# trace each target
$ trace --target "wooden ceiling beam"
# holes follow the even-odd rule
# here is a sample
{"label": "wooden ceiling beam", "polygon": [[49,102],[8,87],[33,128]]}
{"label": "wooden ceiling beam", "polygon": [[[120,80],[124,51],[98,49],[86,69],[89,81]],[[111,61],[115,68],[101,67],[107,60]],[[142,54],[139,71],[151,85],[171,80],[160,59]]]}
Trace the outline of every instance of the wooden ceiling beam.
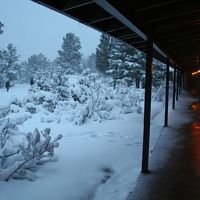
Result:
{"label": "wooden ceiling beam", "polygon": [[113,27],[107,30],[105,30],[105,33],[112,35],[112,33],[120,30],[126,29],[128,27],[122,26],[118,27]]}
{"label": "wooden ceiling beam", "polygon": [[69,10],[78,8],[89,5],[90,4],[95,3],[91,0],[75,0],[77,1],[72,0],[68,0],[66,1],[61,1],[63,2],[62,5],[62,11],[64,12]]}
{"label": "wooden ceiling beam", "polygon": [[135,10],[134,9],[134,13],[138,13],[148,10],[149,11],[151,9],[158,8],[171,4],[176,3],[181,1],[179,0],[172,0],[170,1],[166,1],[160,2],[156,4],[154,4],[144,7],[139,8]]}
{"label": "wooden ceiling beam", "polygon": [[172,28],[177,26],[181,27],[179,26],[183,26],[185,25],[198,23],[200,19],[200,12],[196,13],[193,13],[195,14],[185,16],[181,16],[177,18],[175,18],[163,20],[161,22],[147,23],[147,25],[151,27],[153,31],[159,31],[161,28],[161,30],[167,28]]}
{"label": "wooden ceiling beam", "polygon": [[198,7],[197,9],[189,11],[177,13],[172,15],[167,15],[166,17],[166,15],[162,17],[156,17],[148,20],[147,23],[151,23],[160,22],[166,20],[173,19],[181,16],[190,15],[197,13],[199,13],[200,11],[200,10]]}
{"label": "wooden ceiling beam", "polygon": [[200,26],[196,27],[198,28],[194,28],[194,27],[190,29],[186,28],[188,29],[173,31],[167,31],[164,33],[154,34],[154,38],[155,37],[159,39],[166,38],[175,37],[179,37],[184,36],[184,37],[188,35],[192,35],[194,36],[198,35],[199,37],[200,33]]}
{"label": "wooden ceiling beam", "polygon": [[122,41],[131,45],[135,44],[139,44],[144,43],[144,40],[136,38],[132,38],[134,39],[128,39],[122,40]]}
{"label": "wooden ceiling beam", "polygon": [[200,48],[200,46],[199,42],[192,42],[190,43],[185,44],[181,43],[169,43],[165,44],[165,48],[168,49],[168,50],[177,48],[178,51],[178,48],[191,48],[196,50]]}
{"label": "wooden ceiling beam", "polygon": [[114,18],[113,16],[101,17],[100,19],[98,15],[98,18],[94,19],[94,18],[90,21],[87,23],[90,25],[96,24],[100,22],[104,22],[111,19],[115,19]]}
{"label": "wooden ceiling beam", "polygon": [[112,32],[112,36],[115,37],[119,38],[120,37],[127,37],[125,36],[132,34],[130,35],[134,34],[130,29],[126,27],[127,28],[116,31]]}
{"label": "wooden ceiling beam", "polygon": [[[68,15],[71,15],[86,22],[88,25],[92,25],[98,23],[100,23],[107,20],[113,20],[112,19],[116,21],[113,16],[108,13],[104,10],[102,9],[94,3],[92,4],[90,4],[85,7],[78,7],[75,9],[71,9],[64,12],[65,13]],[[94,12],[99,14],[98,15],[94,15],[93,12]],[[91,10],[93,11],[92,13]],[[110,23],[109,21],[107,22]]]}
{"label": "wooden ceiling beam", "polygon": [[118,39],[123,40],[123,39],[127,39],[138,38],[138,35],[131,33],[133,34],[130,34],[118,37]]}
{"label": "wooden ceiling beam", "polygon": [[159,40],[160,44],[163,44],[165,47],[165,44],[167,44],[174,43],[172,44],[179,43],[184,43],[182,44],[186,43],[185,44],[189,43],[189,44],[193,42],[199,41],[200,39],[199,37],[195,37],[188,35],[184,36],[186,37],[182,36],[178,38],[174,37],[168,38],[162,39],[164,40]]}

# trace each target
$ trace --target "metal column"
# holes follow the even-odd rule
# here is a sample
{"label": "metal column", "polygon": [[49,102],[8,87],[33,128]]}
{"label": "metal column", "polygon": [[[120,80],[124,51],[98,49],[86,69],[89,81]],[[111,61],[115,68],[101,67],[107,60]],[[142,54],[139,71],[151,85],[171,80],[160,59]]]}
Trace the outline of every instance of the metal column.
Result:
{"label": "metal column", "polygon": [[142,168],[141,172],[144,173],[148,173],[149,154],[149,147],[150,131],[150,127],[151,109],[151,98],[152,80],[152,69],[153,51],[153,43],[151,39],[149,37],[147,40],[147,44],[146,63],[146,72],[145,79],[146,77],[145,86],[145,93],[144,112],[144,118],[143,137],[143,143],[142,162]]}
{"label": "metal column", "polygon": [[179,93],[179,71],[177,68],[176,75],[176,101],[178,101]]}
{"label": "metal column", "polygon": [[175,109],[175,102],[176,88],[176,70],[174,66],[174,71],[173,84],[173,91],[172,104],[172,109]]}
{"label": "metal column", "polygon": [[169,94],[169,59],[167,59],[166,68],[166,86],[165,101],[165,117],[164,126],[168,126],[168,108]]}
{"label": "metal column", "polygon": [[182,71],[179,71],[179,96],[181,94],[182,86],[183,85],[182,82],[182,76],[183,78],[182,73]]}

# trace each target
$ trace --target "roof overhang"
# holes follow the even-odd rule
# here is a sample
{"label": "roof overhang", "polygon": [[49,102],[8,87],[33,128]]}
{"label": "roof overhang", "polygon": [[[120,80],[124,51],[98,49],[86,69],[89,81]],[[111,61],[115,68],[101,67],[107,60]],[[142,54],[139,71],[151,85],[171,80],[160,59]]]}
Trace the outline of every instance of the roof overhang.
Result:
{"label": "roof overhang", "polygon": [[54,10],[72,18],[88,26],[117,38],[130,45],[146,53],[146,41],[149,36],[153,41],[154,53],[154,57],[164,62],[169,58],[171,63],[179,66],[184,70],[188,69],[192,70],[199,67],[200,53],[200,1],[196,0],[192,0],[188,1],[184,0],[168,0],[164,1],[156,0],[146,1],[142,0],[138,1],[124,0],[55,0],[32,0]]}

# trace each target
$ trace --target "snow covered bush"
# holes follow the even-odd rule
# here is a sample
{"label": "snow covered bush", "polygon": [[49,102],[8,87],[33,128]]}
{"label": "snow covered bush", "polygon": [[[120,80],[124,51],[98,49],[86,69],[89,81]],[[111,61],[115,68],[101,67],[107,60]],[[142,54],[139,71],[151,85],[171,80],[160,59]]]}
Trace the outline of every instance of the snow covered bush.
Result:
{"label": "snow covered bush", "polygon": [[47,70],[38,69],[35,73],[34,77],[33,81],[34,79],[34,85],[32,87],[33,91],[35,89],[37,89],[45,91],[50,91],[51,84],[50,86],[51,75],[50,72],[45,71]]}
{"label": "snow covered bush", "polygon": [[9,118],[9,122],[14,125],[21,124],[25,121],[32,116],[30,112],[27,110],[25,109],[27,108],[23,106],[25,106],[23,102],[17,99],[13,99],[15,100],[12,100],[10,105],[6,108],[7,112],[6,111],[2,117],[4,117]]}
{"label": "snow covered bush", "polygon": [[9,110],[11,113],[16,113],[21,111],[22,109],[19,105],[13,104],[11,104]]}
{"label": "snow covered bush", "polygon": [[10,118],[10,123],[12,123],[14,125],[23,124],[27,119],[31,118],[32,115],[28,112],[22,111],[20,112],[14,113],[10,113],[6,116],[9,118]]}
{"label": "snow covered bush", "polygon": [[36,113],[36,107],[33,103],[29,102],[25,104],[25,109],[26,111],[31,113],[32,114]]}
{"label": "snow covered bush", "polygon": [[[9,143],[9,141],[11,138],[13,134],[14,136],[16,129],[17,131],[16,126],[11,123],[10,123],[9,119],[8,119],[1,121],[0,132],[0,169],[3,169],[7,167],[7,165],[6,161],[12,156],[19,153],[19,149],[16,149],[13,145],[13,148],[10,148]],[[2,170],[0,173],[0,178],[1,176],[1,174]]]}
{"label": "snow covered bush", "polygon": [[59,66],[57,66],[56,71],[53,73],[51,83],[51,91],[55,94],[57,94],[57,99],[60,100],[66,100],[69,96],[69,92],[68,88],[69,86],[68,79],[68,75],[67,75],[65,70]]}
{"label": "snow covered bush", "polygon": [[36,128],[33,133],[30,132],[26,134],[26,142],[21,142],[15,143],[14,137],[24,136],[18,131],[15,125],[11,124],[7,118],[0,126],[0,180],[8,181],[10,178],[23,179],[27,179],[32,181],[36,180],[37,176],[34,173],[39,167],[42,164],[49,161],[53,161],[57,158],[54,158],[54,148],[58,147],[59,143],[58,141],[62,138],[61,134],[56,137],[53,141],[50,135],[51,129],[47,128],[42,131],[40,131]]}
{"label": "snow covered bush", "polygon": [[74,114],[73,119],[74,123],[80,125],[85,123],[87,119],[92,119],[96,121],[107,120],[115,119],[114,118],[114,117],[111,113],[113,106],[110,100],[110,98],[109,94],[111,93],[108,88],[106,84],[101,81],[103,81],[98,74],[92,73],[91,75],[89,70],[85,70],[81,75],[78,80],[78,82],[74,88],[71,92],[73,100],[77,102],[76,106],[74,109]]}
{"label": "snow covered bush", "polygon": [[78,102],[82,104],[86,102],[87,101],[89,96],[90,96],[90,92],[89,87],[85,85],[80,81],[79,83],[78,81],[78,84],[72,86],[71,88],[70,95],[73,99],[73,100]]}
{"label": "snow covered bush", "polygon": [[4,120],[0,128],[0,149],[3,149],[10,135],[11,134],[10,129],[11,124],[9,123],[9,119],[5,119],[7,120]]}
{"label": "snow covered bush", "polygon": [[42,105],[43,107],[44,108],[50,112],[53,112],[56,106],[57,100],[56,98],[57,96],[51,92],[50,92],[39,90],[40,91],[36,91],[32,93],[31,92],[31,96],[29,100],[29,101],[33,101],[36,105]]}
{"label": "snow covered bush", "polygon": [[161,84],[159,87],[155,88],[153,88],[153,92],[152,95],[153,93],[152,97],[153,95],[153,100],[158,101],[159,102],[164,101],[165,97],[165,84]]}
{"label": "snow covered bush", "polygon": [[100,122],[103,120],[113,120],[118,112],[125,114],[135,112],[140,113],[142,112],[143,90],[137,89],[132,85],[128,87],[127,79],[120,79],[114,89],[113,88],[111,77],[101,75],[97,73],[91,73],[91,69],[86,69],[79,75],[67,75],[63,68],[57,64],[51,69],[51,73],[43,74],[38,72],[38,76],[40,79],[30,88],[29,95],[24,101],[19,102],[16,99],[11,108],[12,112],[15,113],[23,111],[34,115],[37,112],[41,112],[41,122],[45,122],[50,123],[54,121],[60,122],[62,120],[68,120],[73,122],[78,125],[84,124],[89,119]]}
{"label": "snow covered bush", "polygon": [[142,111],[142,107],[141,105],[144,99],[144,95],[142,90],[137,89],[134,87],[119,87],[117,90],[116,94],[117,98],[118,105],[119,105],[121,109],[121,113],[125,114],[129,113],[133,113],[135,110],[139,113],[143,112]]}

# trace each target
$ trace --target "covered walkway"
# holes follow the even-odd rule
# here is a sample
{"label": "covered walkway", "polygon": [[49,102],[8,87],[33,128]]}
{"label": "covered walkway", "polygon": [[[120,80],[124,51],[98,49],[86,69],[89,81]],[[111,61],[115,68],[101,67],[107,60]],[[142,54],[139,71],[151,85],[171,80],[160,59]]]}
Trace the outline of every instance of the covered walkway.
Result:
{"label": "covered walkway", "polygon": [[[200,1],[190,1],[176,0],[162,1],[158,0],[148,1],[134,1],[126,0],[122,1],[110,0],[79,0],[75,1],[69,0],[58,1],[48,0],[33,0],[33,1],[74,19],[84,24],[118,39],[138,49],[146,54],[145,95],[143,137],[143,152],[141,166],[141,175],[135,190],[130,196],[129,200],[167,200],[180,199],[195,200],[200,198],[200,182],[199,178],[200,170],[200,117],[198,116],[200,111],[190,109],[194,101],[186,93],[180,98],[180,102],[175,107],[175,102],[179,99],[180,87],[189,90],[193,87],[193,81],[195,80],[196,89],[199,89],[200,80],[197,78],[200,73],[199,57],[200,47],[200,41],[199,37],[200,33]],[[166,64],[165,111],[165,119],[163,132],[153,152],[151,152],[151,158],[149,161],[149,146],[150,134],[152,75],[153,67],[152,69],[153,57]],[[168,120],[169,100],[169,67],[174,67],[173,86],[173,97],[172,108],[176,110],[171,111]]]}
{"label": "covered walkway", "polygon": [[128,200],[195,200],[199,200],[200,196],[200,108],[198,103],[195,103],[197,99],[191,98],[188,93],[184,92],[181,96],[176,109],[170,112],[170,126],[163,129],[160,137],[150,157],[150,173],[146,174],[141,174],[133,191],[129,196]]}
{"label": "covered walkway", "polygon": [[[169,71],[170,67],[174,67],[173,78],[173,97],[172,108],[175,109],[175,100],[178,100],[181,87],[188,90],[192,89],[192,81],[200,72],[199,63],[200,42],[199,38],[200,30],[200,1],[167,0],[167,1],[154,0],[150,1],[134,1],[134,3],[130,0],[117,1],[115,0],[61,0],[57,1],[49,0],[31,0],[74,19],[84,24],[120,40],[131,46],[136,48],[146,54],[145,92],[143,138],[143,149],[141,167],[141,173],[148,173],[151,168],[149,168],[149,150],[151,107],[152,80],[153,62],[153,57],[166,64],[165,97],[165,117],[164,126],[173,125],[168,123],[169,97]],[[199,89],[199,79],[196,78],[196,84]]]}

